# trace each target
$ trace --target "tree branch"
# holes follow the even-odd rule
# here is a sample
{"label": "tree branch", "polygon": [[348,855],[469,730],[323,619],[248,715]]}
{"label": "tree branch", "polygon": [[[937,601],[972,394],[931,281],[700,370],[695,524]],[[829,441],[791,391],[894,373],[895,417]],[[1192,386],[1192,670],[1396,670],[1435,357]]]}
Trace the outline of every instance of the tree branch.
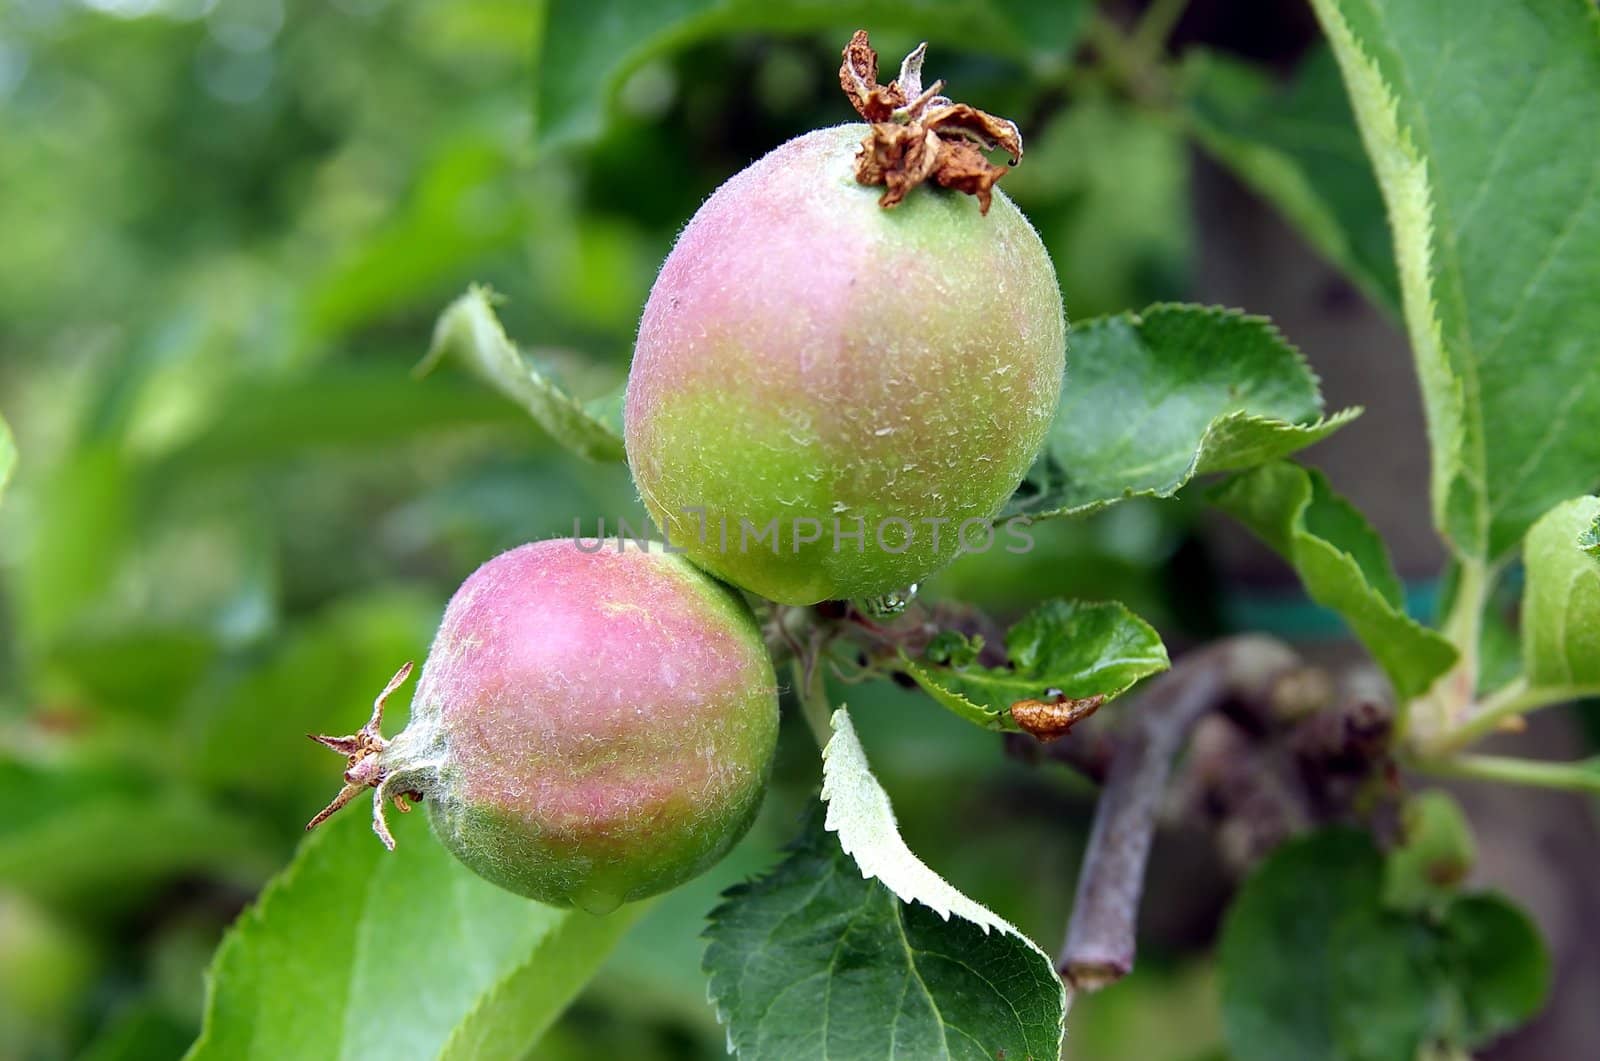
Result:
{"label": "tree branch", "polygon": [[1096,811],[1058,969],[1072,991],[1094,991],[1130,972],[1135,958],[1137,913],[1158,813],[1174,759],[1192,727],[1204,714],[1233,699],[1270,705],[1280,678],[1302,671],[1297,656],[1284,644],[1266,637],[1246,636],[1221,641],[1183,657],[1169,672],[1149,682],[1132,708],[1131,728],[1117,740]]}

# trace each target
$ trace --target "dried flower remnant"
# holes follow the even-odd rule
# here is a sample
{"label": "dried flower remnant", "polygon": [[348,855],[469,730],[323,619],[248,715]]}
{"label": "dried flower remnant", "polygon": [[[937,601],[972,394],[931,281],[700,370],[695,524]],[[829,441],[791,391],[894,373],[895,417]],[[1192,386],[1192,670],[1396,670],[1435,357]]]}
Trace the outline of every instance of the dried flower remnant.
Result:
{"label": "dried flower remnant", "polygon": [[1079,722],[1094,714],[1107,698],[1103,694],[1079,699],[1068,698],[1060,690],[1047,690],[1046,699],[1025,699],[1014,702],[1010,708],[1011,717],[1021,728],[1041,741],[1048,742],[1064,736]]}
{"label": "dried flower remnant", "polygon": [[878,59],[865,30],[858,30],[844,50],[840,74],[840,85],[858,112],[872,127],[858,149],[856,177],[862,185],[886,187],[878,203],[887,209],[901,202],[912,189],[932,178],[938,185],[976,196],[982,213],[988,213],[994,184],[1010,170],[989,161],[983,150],[1005,149],[1014,166],[1024,155],[1019,131],[1014,123],[944,97],[942,80],[922,88],[922,65],[927,45],[919,45],[903,61],[898,77],[886,86],[877,83]]}

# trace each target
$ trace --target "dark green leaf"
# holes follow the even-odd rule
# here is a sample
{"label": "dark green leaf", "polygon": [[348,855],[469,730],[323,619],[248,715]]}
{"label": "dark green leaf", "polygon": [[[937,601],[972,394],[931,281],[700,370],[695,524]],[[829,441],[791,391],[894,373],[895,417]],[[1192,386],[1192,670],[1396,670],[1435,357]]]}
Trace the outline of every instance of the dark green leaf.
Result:
{"label": "dark green leaf", "polygon": [[[1340,967],[1368,962],[1374,955],[1346,950],[1345,931],[1380,953],[1374,969],[1393,968],[1393,948],[1385,946],[1383,936],[1373,938],[1367,921],[1351,921],[1351,914],[1374,916],[1373,902],[1380,887],[1383,861],[1369,839],[1363,835],[1339,830],[1285,843],[1243,886],[1227,916],[1220,947],[1222,1008],[1227,1040],[1239,1061],[1294,1058],[1298,1061],[1349,1061],[1358,1056],[1344,1039],[1341,1016],[1346,979],[1339,974]],[[1416,992],[1401,985],[1401,992],[1373,1015],[1375,1024],[1393,1028],[1408,1013],[1420,1009]],[[1400,1058],[1414,1055],[1420,1028],[1399,1028],[1393,1050],[1384,1057]]]}
{"label": "dark green leaf", "polygon": [[1229,1046],[1236,1061],[1365,1061],[1411,1061],[1423,1045],[1438,1043],[1459,1052],[1517,1025],[1535,1013],[1548,985],[1548,963],[1536,933],[1523,915],[1495,896],[1454,897],[1439,920],[1382,908],[1384,861],[1367,835],[1346,830],[1330,830],[1284,843],[1246,883],[1226,918],[1221,945],[1223,1019]]}
{"label": "dark green leaf", "polygon": [[193,1038],[193,1027],[181,1021],[154,1002],[140,1002],[121,1012],[98,1034],[85,1051],[77,1056],[76,1061],[148,1061],[152,1058],[181,1056]]}
{"label": "dark green leaf", "polygon": [[989,729],[1018,730],[1009,708],[1017,701],[1058,696],[1071,700],[1118,696],[1140,679],[1168,668],[1167,651],[1154,629],[1118,602],[1046,601],[1012,627],[1006,637],[1008,664],[1003,667],[942,663],[930,658],[903,661],[903,665],[918,684],[941,704],[970,721]]}
{"label": "dark green leaf", "polygon": [[1061,1048],[1062,987],[1049,962],[1012,934],[983,928],[958,916],[946,920],[921,903],[902,903],[884,884],[867,878],[823,826],[822,814],[814,810],[785,860],[768,875],[730,890],[711,917],[704,963],[712,999],[728,1029],[730,1046],[743,1061],[930,1059],[1056,1058]]}
{"label": "dark green leaf", "polygon": [[1480,567],[1509,553],[1536,518],[1557,503],[1591,489],[1600,475],[1600,373],[1595,372],[1600,301],[1591,296],[1600,265],[1600,151],[1574,147],[1573,137],[1600,127],[1600,25],[1593,5],[1576,0],[1527,0],[1443,6],[1423,0],[1313,0],[1339,62],[1393,225],[1406,319],[1424,390],[1433,456],[1434,519],[1462,557]]}
{"label": "dark green leaf", "polygon": [[521,1058],[578,991],[640,910],[636,904],[605,918],[547,907],[511,894],[475,876],[437,844],[418,814],[396,819],[397,850],[389,852],[373,837],[365,815],[355,812],[333,818],[303,844],[296,858],[231,929],[212,965],[205,1027],[189,1058],[240,1061],[302,1057],[404,1057]]}
{"label": "dark green leaf", "polygon": [[1446,959],[1460,994],[1457,1040],[1471,1047],[1482,1044],[1521,1025],[1538,1013],[1549,990],[1552,975],[1550,959],[1535,925],[1524,912],[1496,894],[1482,894],[1459,897],[1445,917]]}
{"label": "dark green leaf", "polygon": [[1523,548],[1527,581],[1522,604],[1523,665],[1525,678],[1532,687],[1569,691],[1572,699],[1587,692],[1600,692],[1600,560],[1585,550],[1582,539],[1600,517],[1600,497],[1588,496],[1567,501],[1548,512],[1530,529]]}
{"label": "dark green leaf", "polygon": [[[884,0],[656,0],[645,4],[635,0],[556,0],[550,6],[537,54],[536,127],[545,148],[596,138],[603,131],[610,103],[631,74],[650,60],[717,36],[760,31],[795,33],[826,31],[836,37],[840,49],[857,27],[877,32],[903,31],[938,45],[989,52],[1030,64],[1060,61],[1070,53],[1087,6],[1082,0],[923,0],[912,3],[891,3]],[[886,56],[880,61],[885,70],[897,69],[900,56]],[[835,67],[815,71],[820,80],[832,82]],[[849,112],[841,96],[841,119]]]}
{"label": "dark green leaf", "polygon": [[1399,309],[1399,284],[1384,204],[1330,52],[1320,47],[1303,62],[1291,86],[1278,90],[1265,72],[1215,53],[1196,51],[1186,54],[1182,74],[1187,126],[1208,153],[1287,216],[1317,251],[1344,270],[1382,306]]}
{"label": "dark green leaf", "polygon": [[624,459],[623,441],[606,414],[593,412],[549,378],[509,341],[491,305],[491,294],[484,288],[474,287],[448,307],[437,323],[432,347],[418,370],[428,372],[441,360],[452,355],[461,359],[473,372],[524,408],[557,442],[581,456],[595,461],[620,461]]}
{"label": "dark green leaf", "polygon": [[1169,497],[1198,474],[1243,469],[1288,455],[1327,436],[1359,413],[1353,408],[1323,419],[1318,383],[1301,356],[1265,319],[1220,309],[1180,305],[1156,305],[1139,314],[1124,314],[1080,324],[1071,337],[1066,385],[1042,455],[1010,508],[1037,517],[1088,512],[1133,496]]}
{"label": "dark green leaf", "polygon": [[1384,669],[1402,700],[1423,693],[1456,660],[1456,650],[1445,638],[1405,615],[1402,588],[1392,568],[1382,541],[1358,511],[1334,491],[1320,472],[1280,461],[1233,478],[1213,492],[1212,501],[1248,527],[1294,566],[1312,600],[1339,613]]}

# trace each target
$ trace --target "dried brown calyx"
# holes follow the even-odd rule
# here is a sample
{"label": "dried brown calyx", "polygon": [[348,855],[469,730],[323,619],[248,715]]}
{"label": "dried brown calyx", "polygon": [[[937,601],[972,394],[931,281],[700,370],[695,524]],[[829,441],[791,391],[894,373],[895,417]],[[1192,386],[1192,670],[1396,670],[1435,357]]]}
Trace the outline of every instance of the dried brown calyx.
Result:
{"label": "dried brown calyx", "polygon": [[941,186],[977,196],[982,213],[988,213],[994,184],[1010,170],[989,161],[984,150],[1005,149],[1015,166],[1023,154],[1020,133],[1014,123],[941,96],[942,80],[922,88],[922,65],[927,45],[921,44],[906,57],[895,80],[886,86],[877,84],[878,56],[870,45],[866,30],[857,30],[844,50],[839,83],[857,111],[872,126],[858,153],[856,179],[864,185],[886,187],[878,205],[888,208],[900,203],[909,191],[930,178]]}
{"label": "dried brown calyx", "polygon": [[386,823],[383,812],[385,799],[392,799],[399,811],[408,812],[412,809],[408,800],[419,801],[424,797],[416,790],[390,791],[394,775],[384,759],[391,743],[380,735],[385,702],[408,678],[414,666],[408,662],[402,666],[375,700],[372,715],[368,722],[354,734],[338,737],[310,734],[311,739],[347,757],[343,787],[334,799],[307,824],[306,829],[312,830],[369,788],[377,789],[374,805],[373,829],[391,852],[396,845]]}
{"label": "dried brown calyx", "polygon": [[1041,741],[1048,742],[1064,736],[1079,722],[1094,714],[1106,699],[1103,694],[1079,699],[1069,698],[1059,690],[1047,690],[1045,699],[1027,699],[1014,702],[1009,710],[1017,725]]}

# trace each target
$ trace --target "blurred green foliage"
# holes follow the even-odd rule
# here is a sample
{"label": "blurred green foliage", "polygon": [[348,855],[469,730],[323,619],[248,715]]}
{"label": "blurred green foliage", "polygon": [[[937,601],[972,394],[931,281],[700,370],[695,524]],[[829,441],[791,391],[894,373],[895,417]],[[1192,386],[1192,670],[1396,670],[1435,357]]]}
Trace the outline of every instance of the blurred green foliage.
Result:
{"label": "blurred green foliage", "polygon": [[[833,79],[840,43],[864,17],[887,56],[932,35],[931,68],[985,108],[1015,116],[1031,138],[1027,163],[1006,183],[1050,246],[1073,319],[1182,295],[1191,261],[1187,150],[1173,125],[1072,64],[1088,5],[837,5],[783,15],[754,4],[664,4],[642,23],[627,3],[540,5],[518,0],[14,0],[0,11],[0,405],[21,453],[0,519],[0,1055],[28,1058],[169,1056],[194,1039],[209,951],[337,785],[337,764],[301,734],[353,725],[399,661],[422,657],[449,591],[494,552],[604,516],[644,520],[623,467],[583,465],[558,453],[518,408],[456,371],[412,379],[439,311],[473,281],[493,285],[508,332],[582,400],[612,392],[623,376],[639,309],[675,232],[716,184],[789,135],[851,117]],[[1006,764],[995,745],[916,694],[875,685],[848,691],[857,723],[913,847],[952,881],[1043,942],[1061,931],[1090,798],[1069,776]],[[769,864],[816,783],[815,747],[791,733],[762,825],[727,864],[658,904],[537,1056],[722,1057],[699,969],[701,919],[718,889]],[[928,589],[1007,613],[1052,594],[1119,599],[1179,634],[1213,631],[1204,571],[1184,530],[1194,506],[1129,504],[1091,520],[1040,527],[1029,557],[966,557]],[[1207,972],[1158,940],[1125,988],[1074,1009],[1074,1039],[1094,1058],[1192,1058],[1221,1034]]]}

